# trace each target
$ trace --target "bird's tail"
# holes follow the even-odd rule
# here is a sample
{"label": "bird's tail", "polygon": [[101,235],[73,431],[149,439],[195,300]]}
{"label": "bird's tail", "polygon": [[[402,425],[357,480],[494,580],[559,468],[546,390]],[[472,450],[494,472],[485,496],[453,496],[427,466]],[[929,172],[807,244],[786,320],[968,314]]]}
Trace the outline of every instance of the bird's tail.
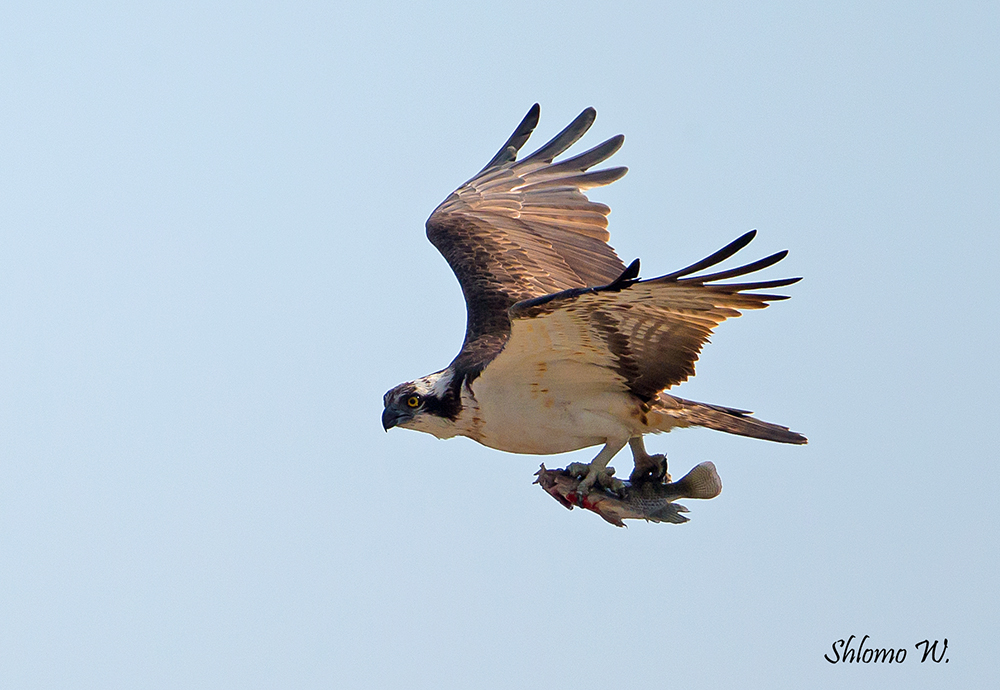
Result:
{"label": "bird's tail", "polygon": [[653,403],[650,413],[650,421],[658,430],[665,431],[678,427],[699,426],[738,435],[784,443],[799,444],[807,443],[806,437],[783,426],[754,418],[749,411],[690,401],[661,393]]}

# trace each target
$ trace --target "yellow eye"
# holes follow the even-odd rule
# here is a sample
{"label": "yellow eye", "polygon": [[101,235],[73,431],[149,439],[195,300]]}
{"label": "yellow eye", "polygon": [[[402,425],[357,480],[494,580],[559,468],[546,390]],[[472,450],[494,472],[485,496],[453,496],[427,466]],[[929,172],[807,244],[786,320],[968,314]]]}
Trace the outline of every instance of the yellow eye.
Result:
{"label": "yellow eye", "polygon": [[418,407],[420,403],[420,398],[416,395],[412,395],[407,399],[406,403],[410,408],[414,408]]}

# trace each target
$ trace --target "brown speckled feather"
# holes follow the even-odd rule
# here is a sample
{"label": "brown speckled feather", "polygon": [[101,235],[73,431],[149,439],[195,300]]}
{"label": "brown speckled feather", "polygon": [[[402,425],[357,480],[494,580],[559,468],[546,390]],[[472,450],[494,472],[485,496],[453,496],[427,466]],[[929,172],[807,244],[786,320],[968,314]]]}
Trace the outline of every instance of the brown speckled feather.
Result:
{"label": "brown speckled feather", "polygon": [[589,200],[583,191],[618,180],[628,170],[622,167],[586,172],[615,153],[624,141],[620,134],[577,156],[557,163],[553,160],[580,139],[593,123],[597,113],[590,107],[547,144],[519,162],[516,155],[538,123],[539,107],[536,103],[497,154],[480,173],[451,194],[432,214],[426,223],[428,239],[441,251],[459,280],[467,305],[467,331],[462,353],[455,359],[475,368],[483,365],[501,349],[510,331],[509,307],[517,302],[569,289],[610,284],[625,267],[607,241],[607,206]]}
{"label": "brown speckled feather", "polygon": [[[623,386],[643,401],[651,401],[664,389],[684,381],[695,373],[694,366],[713,329],[724,320],[740,315],[741,310],[766,308],[768,301],[786,299],[782,296],[747,291],[785,286],[797,282],[798,278],[730,284],[715,282],[749,274],[777,263],[788,253],[783,251],[742,266],[706,275],[693,275],[730,257],[753,240],[756,231],[752,230],[704,260],[672,274],[648,280],[634,280],[639,266],[633,264],[622,278],[605,287],[566,290],[560,293],[523,301],[512,307],[513,331],[503,356],[526,357],[536,356],[548,361],[573,359],[585,343],[591,352],[604,353],[604,366],[615,371],[621,378]],[[526,352],[540,345],[544,344],[545,352]],[[522,334],[522,327],[531,331],[532,335]]]}

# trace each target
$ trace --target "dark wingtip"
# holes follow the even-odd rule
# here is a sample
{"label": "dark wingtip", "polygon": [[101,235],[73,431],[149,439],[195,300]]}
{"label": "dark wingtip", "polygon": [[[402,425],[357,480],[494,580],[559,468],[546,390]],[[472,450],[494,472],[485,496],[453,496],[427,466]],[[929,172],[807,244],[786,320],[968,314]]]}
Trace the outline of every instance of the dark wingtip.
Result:
{"label": "dark wingtip", "polygon": [[618,280],[633,280],[639,277],[638,276],[640,271],[640,259],[636,258],[633,262],[630,263]]}
{"label": "dark wingtip", "polygon": [[744,275],[765,269],[779,262],[787,256],[789,250],[782,250],[771,255],[750,263],[735,268],[706,275],[701,275],[683,279],[683,282],[704,283],[723,280]]}
{"label": "dark wingtip", "polygon": [[479,173],[481,173],[497,165],[516,160],[517,153],[526,142],[538,124],[540,112],[540,105],[536,102],[529,110],[512,134],[501,148]]}
{"label": "dark wingtip", "polygon": [[704,259],[684,268],[662,277],[661,280],[676,280],[697,272],[722,262],[734,255],[749,244],[755,237],[757,230],[753,229],[742,235],[721,249]]}
{"label": "dark wingtip", "polygon": [[638,277],[640,270],[640,260],[637,258],[627,266],[620,276],[614,281],[599,290],[615,291],[623,289],[635,282]]}
{"label": "dark wingtip", "polygon": [[543,146],[525,158],[522,162],[535,161],[541,160],[550,163],[558,156],[569,148],[575,143],[589,130],[596,118],[596,109],[589,107],[584,110],[568,125],[559,133]]}
{"label": "dark wingtip", "polygon": [[757,229],[751,229],[751,230],[743,234],[727,246],[727,249],[731,249],[733,254],[739,251],[748,245],[756,237]]}

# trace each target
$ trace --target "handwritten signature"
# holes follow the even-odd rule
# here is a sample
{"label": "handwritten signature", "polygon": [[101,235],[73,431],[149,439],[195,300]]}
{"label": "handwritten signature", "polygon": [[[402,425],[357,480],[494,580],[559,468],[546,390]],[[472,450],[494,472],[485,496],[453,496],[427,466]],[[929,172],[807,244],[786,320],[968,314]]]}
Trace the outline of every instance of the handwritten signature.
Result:
{"label": "handwritten signature", "polygon": [[[865,647],[865,643],[869,640],[869,636],[865,635],[855,649],[852,645],[856,637],[852,635],[848,638],[838,640],[832,644],[833,659],[828,654],[824,654],[824,658],[831,664],[844,663],[902,663],[907,659],[907,651],[906,647],[892,648],[881,648]],[[930,659],[934,663],[948,662],[946,655],[948,640],[944,638],[942,647],[938,653],[939,640],[934,640],[932,644],[929,639],[916,643],[914,647],[919,650],[923,646],[920,664]]]}

